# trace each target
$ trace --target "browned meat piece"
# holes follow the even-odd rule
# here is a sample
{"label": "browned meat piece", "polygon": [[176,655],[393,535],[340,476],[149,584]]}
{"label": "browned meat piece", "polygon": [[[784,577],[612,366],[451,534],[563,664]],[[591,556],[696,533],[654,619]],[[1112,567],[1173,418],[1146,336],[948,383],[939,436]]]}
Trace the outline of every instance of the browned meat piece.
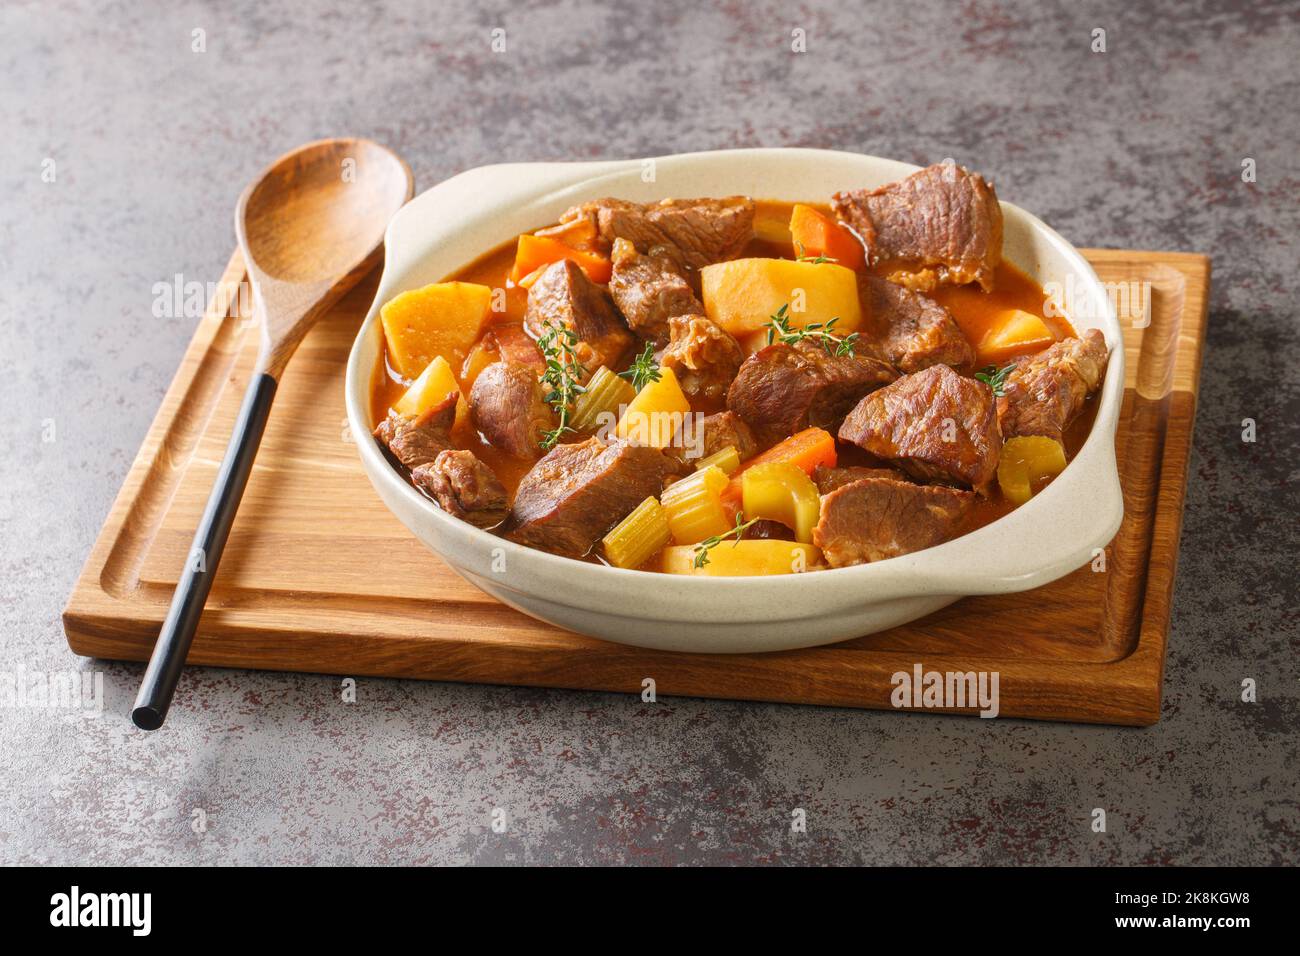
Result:
{"label": "browned meat piece", "polygon": [[576,351],[587,372],[592,374],[601,364],[616,368],[620,358],[634,342],[634,338],[622,320],[607,292],[589,280],[580,267],[570,260],[561,260],[548,267],[529,289],[524,327],[531,336],[538,339],[545,333],[547,324],[572,330],[580,341]]}
{"label": "browned meat piece", "polygon": [[490,528],[504,520],[510,509],[506,490],[493,471],[468,450],[452,449],[440,452],[433,462],[421,465],[413,470],[411,477],[414,484],[435,499],[445,512],[482,528]]}
{"label": "browned meat piece", "polygon": [[764,347],[745,360],[727,394],[727,406],[750,426],[761,445],[769,445],[809,426],[826,428],[833,431],[845,414],[865,395],[897,378],[897,373],[884,361],[859,351],[856,356],[835,356],[808,339],[793,345],[776,343]]}
{"label": "browned meat piece", "polygon": [[518,458],[536,458],[540,453],[540,433],[552,427],[552,411],[544,399],[546,392],[535,371],[527,365],[510,362],[496,362],[486,367],[477,377],[471,390],[469,402],[476,428],[490,444]]}
{"label": "browned meat piece", "polygon": [[524,330],[521,324],[512,323],[494,326],[484,335],[483,340],[486,348],[498,356],[498,360],[532,367],[540,376],[545,370],[545,360],[537,344]]}
{"label": "browned meat piece", "polygon": [[642,255],[627,239],[614,240],[612,255],[613,267],[609,287],[615,303],[626,319],[628,324],[637,334],[661,347],[667,344],[670,336],[669,320],[676,315],[703,315],[704,309],[687,280],[671,259],[663,256]]}
{"label": "browned meat piece", "polygon": [[840,440],[856,444],[877,457],[896,463],[901,469],[922,480],[965,484],[982,491],[994,477],[1001,446],[993,393],[985,383],[960,375],[945,365],[937,365],[905,377],[865,397],[848,416],[838,431]]}
{"label": "browned meat piece", "polygon": [[642,253],[666,256],[684,270],[697,270],[705,265],[738,257],[752,238],[755,207],[752,201],[744,197],[730,197],[723,199],[669,199],[643,205],[616,199],[600,199],[570,209],[561,218],[562,225],[584,217],[594,223],[600,243],[608,249],[618,237],[628,240]]}
{"label": "browned meat piece", "polygon": [[374,435],[405,467],[413,469],[434,460],[440,452],[452,447],[450,435],[454,422],[459,392],[453,392],[419,416],[403,416],[390,408],[387,417],[374,429]]}
{"label": "browned meat piece", "polygon": [[866,274],[860,274],[858,280],[865,313],[870,316],[870,337],[885,357],[904,373],[911,373],[941,363],[956,367],[971,365],[975,360],[975,352],[948,310],[930,298],[892,282]]}
{"label": "browned meat piece", "polygon": [[594,219],[576,217],[560,224],[536,230],[533,235],[554,239],[572,248],[591,252],[597,243],[598,237]]}
{"label": "browned meat piece", "polygon": [[796,537],[795,532],[786,525],[778,521],[767,519],[756,519],[754,523],[748,527],[744,533],[744,539],[757,539],[795,541]]}
{"label": "browned meat piece", "polygon": [[1085,331],[1082,338],[1068,338],[1054,344],[1045,350],[1020,362],[1007,376],[997,405],[999,422],[1004,438],[1025,435],[1046,436],[1062,442],[1064,430],[1079,413],[1087,396],[1100,385],[1109,356],[1104,337],[1098,329]]}
{"label": "browned meat piece", "polygon": [[580,442],[559,445],[545,456],[520,480],[512,510],[515,525],[507,537],[519,543],[569,557],[580,557],[588,553],[599,540],[645,498],[660,493],[665,477],[676,472],[676,464],[657,449],[616,440],[606,443],[595,437]]}
{"label": "browned meat piece", "polygon": [[689,397],[716,401],[722,400],[745,358],[743,350],[732,336],[702,314],[673,317],[670,322],[671,341],[661,358],[660,366],[672,369],[683,391]]}
{"label": "browned meat piece", "polygon": [[1002,256],[1003,218],[994,189],[982,177],[950,162],[932,165],[900,181],[875,190],[853,190],[836,193],[832,198],[833,211],[862,238],[871,264],[884,262],[892,280],[923,292],[942,284],[964,284],[975,281],[987,292],[993,288],[994,271]]}
{"label": "browned meat piece", "polygon": [[820,494],[825,495],[845,485],[868,478],[883,478],[905,482],[910,480],[905,474],[893,468],[857,466],[829,467],[820,465],[813,470],[813,480]]}
{"label": "browned meat piece", "polygon": [[887,478],[867,478],[844,485],[822,497],[820,519],[813,532],[813,541],[833,568],[882,560],[921,550],[943,542],[954,535],[975,497],[971,492],[940,486],[919,485]]}
{"label": "browned meat piece", "polygon": [[703,421],[703,457],[707,457],[720,451],[729,446],[735,447],[742,462],[752,457],[759,449],[752,431],[746,423],[730,410],[706,416]]}
{"label": "browned meat piece", "polygon": [[757,453],[758,446],[751,430],[740,418],[729,410],[699,418],[692,417],[682,431],[683,447],[664,450],[683,464],[692,468],[700,461],[730,446],[735,447],[742,462]]}

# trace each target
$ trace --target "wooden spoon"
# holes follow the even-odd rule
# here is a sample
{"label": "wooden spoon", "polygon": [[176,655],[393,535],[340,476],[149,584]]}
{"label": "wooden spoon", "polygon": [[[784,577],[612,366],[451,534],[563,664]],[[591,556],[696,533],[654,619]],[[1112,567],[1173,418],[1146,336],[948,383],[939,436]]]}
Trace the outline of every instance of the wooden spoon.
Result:
{"label": "wooden spoon", "polygon": [[330,139],[308,144],[282,156],[259,176],[240,197],[235,216],[236,232],[261,319],[261,347],[237,422],[132,710],[132,720],[142,729],[155,730],[163,723],[248,478],[283,368],[315,321],[379,261],[385,230],[391,218],[413,194],[413,178],[408,165],[388,149],[366,139]]}

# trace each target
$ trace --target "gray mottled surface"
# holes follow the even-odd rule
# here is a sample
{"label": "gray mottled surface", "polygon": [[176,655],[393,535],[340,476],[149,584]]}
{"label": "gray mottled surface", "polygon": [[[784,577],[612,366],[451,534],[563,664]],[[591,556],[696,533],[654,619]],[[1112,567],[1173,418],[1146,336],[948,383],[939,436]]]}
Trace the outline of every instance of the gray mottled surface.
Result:
{"label": "gray mottled surface", "polygon": [[[103,670],[107,707],[99,718],[34,708],[0,709],[0,861],[41,862],[1051,862],[1295,863],[1300,852],[1300,665],[1297,660],[1296,490],[1300,194],[1299,19],[1296,3],[994,4],[908,3],[906,17],[881,5],[625,3],[603,8],[567,1],[506,6],[328,3],[291,12],[258,2],[74,4],[42,1],[0,7],[3,134],[0,138],[0,408],[0,632],[4,671]],[[1214,291],[1161,722],[1147,731],[694,701],[365,679],[356,705],[337,704],[337,678],[205,670],[187,673],[167,732],[144,736],[125,717],[141,668],[76,660],[64,646],[58,614],[192,332],[193,319],[153,319],[151,285],[171,278],[216,279],[232,247],[231,207],[247,179],[271,158],[304,140],[341,133],[375,136],[406,155],[421,187],[488,161],[632,156],[730,146],[807,145],[858,150],[922,163],[951,155],[995,177],[1002,196],[1037,212],[1079,245],[1186,249],[1214,256]],[[808,810],[808,833],[788,832],[793,807]],[[1091,808],[1108,809],[1108,833],[1090,832]],[[1258,681],[1259,702],[1239,702],[1242,678]],[[506,28],[507,52],[490,53],[489,30]],[[790,53],[792,29],[807,31],[807,54]],[[1107,30],[1107,53],[1089,51],[1094,27]],[[1240,441],[1244,417],[1257,420],[1258,442]],[[1243,158],[1257,161],[1258,183],[1241,182]],[[509,813],[504,835],[490,829],[493,808]],[[193,29],[206,30],[206,53],[191,52]],[[55,160],[55,182],[42,181],[43,160]]]}

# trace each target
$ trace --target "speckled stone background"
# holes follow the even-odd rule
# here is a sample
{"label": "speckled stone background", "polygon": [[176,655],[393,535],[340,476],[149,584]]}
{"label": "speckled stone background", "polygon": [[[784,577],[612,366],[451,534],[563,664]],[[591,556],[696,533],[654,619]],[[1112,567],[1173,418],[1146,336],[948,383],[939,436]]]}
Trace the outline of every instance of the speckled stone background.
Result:
{"label": "speckled stone background", "polygon": [[[1298,391],[1300,6],[1295,3],[991,4],[698,3],[326,4],[41,2],[0,6],[3,133],[0,137],[0,408],[0,637],[5,671],[102,670],[107,704],[101,717],[19,708],[0,709],[0,862],[127,863],[829,863],[1295,863],[1300,855],[1300,664],[1297,660]],[[720,147],[799,145],[851,149],[923,163],[951,155],[995,178],[1001,196],[1035,211],[1079,245],[1191,250],[1214,256],[1214,287],[1161,724],[1142,730],[731,703],[363,679],[355,706],[339,704],[337,678],[210,670],[187,672],[166,732],[146,736],[126,716],[142,668],[74,659],[65,646],[58,615],[192,332],[193,319],[153,319],[151,285],[174,275],[215,280],[233,247],[231,208],[247,180],[272,157],[301,142],[335,133],[374,136],[407,156],[421,189],[471,166],[498,161],[636,156]],[[807,834],[789,832],[794,807],[807,809]],[[1244,677],[1258,682],[1258,703],[1239,702]],[[1092,808],[1108,810],[1108,832],[1091,832]],[[488,49],[494,27],[506,29],[507,52]],[[1244,417],[1257,420],[1258,442],[1241,442]],[[806,30],[807,53],[790,52],[793,29]],[[1242,183],[1242,159],[1256,160],[1258,182]],[[491,831],[493,808],[508,812],[507,832]],[[1091,52],[1093,29],[1106,30],[1106,53]],[[193,30],[205,30],[206,52],[192,52]]]}

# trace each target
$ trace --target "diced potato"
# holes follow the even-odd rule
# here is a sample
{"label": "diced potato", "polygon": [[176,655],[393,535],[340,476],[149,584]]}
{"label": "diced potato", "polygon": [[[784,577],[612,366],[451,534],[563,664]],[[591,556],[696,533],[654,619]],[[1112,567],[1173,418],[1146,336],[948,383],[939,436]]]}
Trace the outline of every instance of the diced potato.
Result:
{"label": "diced potato", "polygon": [[479,339],[488,320],[492,292],[488,286],[462,282],[444,282],[401,293],[381,307],[381,320],[387,341],[389,358],[397,372],[408,379],[417,377],[435,357],[440,356],[459,369],[472,345]]}
{"label": "diced potato", "polygon": [[691,406],[671,368],[660,368],[661,378],[645,385],[627,407],[616,428],[616,437],[662,449],[669,446],[685,419],[691,412]]}
{"label": "diced potato", "polygon": [[784,211],[784,207],[775,205],[770,208],[759,202],[755,215],[753,226],[755,238],[779,246],[792,247],[792,238],[789,222],[789,217]]}
{"label": "diced potato", "polygon": [[461,368],[460,381],[464,391],[472,390],[474,382],[478,376],[487,366],[500,360],[501,356],[495,348],[489,348],[484,339],[480,339],[470,350]]}
{"label": "diced potato", "polygon": [[749,258],[718,263],[701,268],[702,300],[708,317],[735,337],[761,330],[783,305],[788,305],[790,326],[799,328],[838,319],[834,330],[841,335],[856,331],[862,322],[855,272],[834,263],[801,262],[781,259]]}
{"label": "diced potato", "polygon": [[1005,497],[1016,505],[1024,504],[1046,480],[1060,473],[1066,465],[1065,449],[1057,440],[1043,436],[1017,436],[1006,441],[1002,448],[997,471],[999,485]]}
{"label": "diced potato", "polygon": [[606,560],[616,567],[628,569],[638,568],[669,543],[670,531],[666,511],[654,496],[647,498],[610,532],[602,540]]}
{"label": "diced potato", "polygon": [[637,394],[632,385],[605,366],[601,366],[592,376],[583,393],[578,397],[571,426],[579,431],[589,431],[597,429],[603,424],[613,424],[618,421],[620,408],[630,405]]}
{"label": "diced potato", "polygon": [[669,485],[660,495],[673,539],[679,544],[692,544],[726,532],[733,526],[720,498],[721,491],[728,485],[727,475],[717,466],[709,466]]}
{"label": "diced potato", "polygon": [[455,425],[459,426],[468,421],[469,413],[468,404],[446,359],[437,355],[393,406],[394,410],[403,415],[418,415],[442,400],[453,391],[459,393],[456,414]]}
{"label": "diced potato", "polygon": [[990,326],[977,345],[977,363],[983,365],[1004,363],[1009,359],[1028,352],[1038,351],[1053,344],[1055,337],[1041,318],[1028,312],[1016,309],[1000,315]]}
{"label": "diced potato", "polygon": [[748,468],[742,475],[742,509],[746,519],[763,518],[777,521],[794,530],[797,541],[807,543],[812,542],[812,532],[818,521],[820,510],[820,497],[816,485],[802,469],[787,462],[766,462]]}
{"label": "diced potato", "polygon": [[715,453],[700,460],[696,466],[696,470],[701,470],[710,466],[718,466],[725,474],[730,475],[740,467],[740,458],[738,449],[733,445],[729,445]]}
{"label": "diced potato", "polygon": [[695,565],[697,553],[695,546],[670,546],[663,550],[661,570],[668,573],[708,576],[750,576],[798,573],[811,568],[821,562],[821,551],[811,544],[769,539],[750,539],[737,542],[725,540],[708,551],[708,561],[702,568]]}

